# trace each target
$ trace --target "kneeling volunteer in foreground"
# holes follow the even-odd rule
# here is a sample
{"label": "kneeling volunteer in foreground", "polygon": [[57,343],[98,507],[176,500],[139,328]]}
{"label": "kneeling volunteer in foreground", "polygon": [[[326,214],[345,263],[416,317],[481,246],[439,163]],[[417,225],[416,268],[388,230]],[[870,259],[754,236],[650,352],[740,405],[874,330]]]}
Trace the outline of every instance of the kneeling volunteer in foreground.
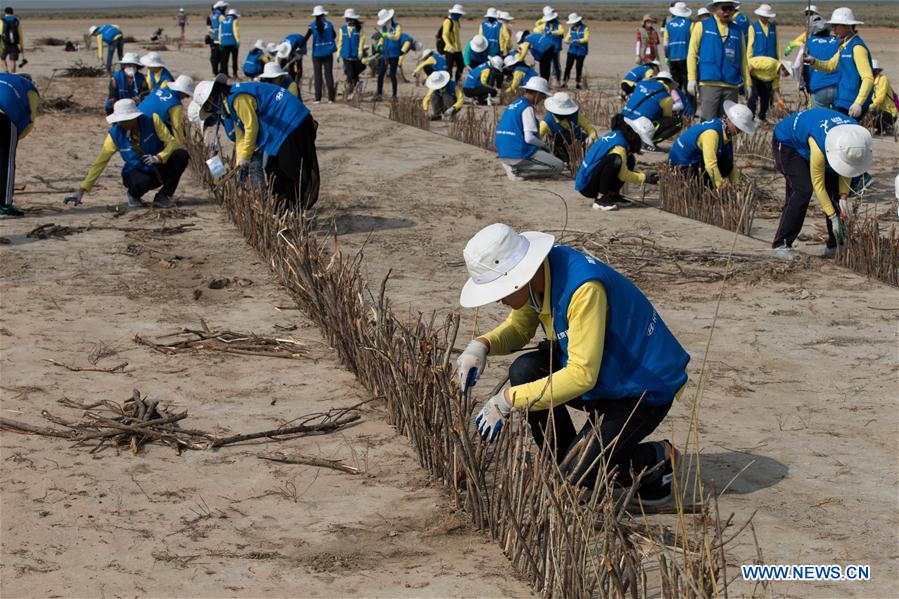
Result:
{"label": "kneeling volunteer in foreground", "polygon": [[316,126],[309,110],[300,99],[280,87],[266,83],[254,82],[228,85],[226,78],[220,75],[213,81],[199,82],[194,93],[194,103],[200,106],[200,117],[205,122],[210,116],[233,122],[235,136],[237,167],[246,173],[257,147],[265,153],[265,172],[273,179],[272,192],[283,199],[288,209],[298,205],[305,210],[317,203],[320,179],[315,142]]}
{"label": "kneeling volunteer in foreground", "polygon": [[[647,506],[668,501],[678,452],[669,441],[640,442],[658,427],[687,382],[686,367],[690,358],[648,300],[632,282],[598,259],[568,247],[555,245],[553,236],[538,232],[518,233],[505,224],[493,224],[480,231],[468,243],[463,253],[470,276],[461,293],[460,302],[463,307],[478,307],[499,301],[513,310],[498,328],[472,341],[456,362],[460,384],[466,393],[484,371],[487,355],[504,355],[525,347],[541,325],[547,337],[534,351],[520,355],[508,369],[511,387],[488,399],[475,421],[484,440],[493,441],[513,408],[525,411],[536,444],[544,448],[548,427],[555,427],[550,448],[559,463],[585,438],[587,457],[564,473],[571,480],[582,480],[586,486],[594,485],[603,448],[615,447],[607,458],[609,467],[617,467],[617,485],[630,486],[631,472],[640,473],[662,464],[642,479],[637,496]],[[568,408],[587,411],[589,422],[576,432]]]}
{"label": "kneeling volunteer in foreground", "polygon": [[123,99],[115,102],[112,114],[106,117],[111,126],[104,142],[101,152],[89,170],[78,191],[67,199],[73,200],[76,205],[80,204],[85,193],[89,192],[114,154],[118,152],[124,163],[121,173],[123,184],[126,188],[126,200],[129,207],[136,208],[144,206],[141,197],[149,191],[161,187],[153,202],[155,206],[165,208],[173,206],[172,197],[175,193],[181,177],[189,162],[188,152],[180,148],[164,122],[157,114],[149,115],[142,113],[132,99]]}

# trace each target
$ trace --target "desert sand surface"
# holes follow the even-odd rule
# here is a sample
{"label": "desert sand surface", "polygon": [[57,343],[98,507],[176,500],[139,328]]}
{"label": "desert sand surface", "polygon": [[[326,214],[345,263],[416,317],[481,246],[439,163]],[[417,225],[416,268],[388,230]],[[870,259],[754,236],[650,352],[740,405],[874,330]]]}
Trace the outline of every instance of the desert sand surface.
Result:
{"label": "desert sand surface", "polygon": [[[17,182],[27,187],[16,199],[28,217],[0,223],[2,283],[0,338],[0,416],[41,424],[40,410],[74,417],[58,400],[123,402],[134,389],[190,414],[186,426],[238,432],[271,428],[310,413],[362,404],[360,423],[336,433],[181,454],[154,444],[135,457],[127,450],[92,453],[55,438],[1,434],[2,596],[390,596],[531,596],[497,546],[471,527],[419,467],[411,446],[385,422],[383,409],[341,367],[320,334],[300,312],[197,182],[185,174],[176,212],[115,210],[122,200],[117,157],[80,209],[62,208],[62,196],[80,181],[99,149],[107,126],[100,111],[106,80],[51,78],[52,70],[96,55],[30,46],[37,37],[81,38],[91,21],[28,21],[30,70],[46,98],[68,96],[96,112],[41,114],[33,133],[19,145]],[[722,489],[721,510],[741,522],[752,516],[766,563],[871,564],[872,580],[864,583],[781,583],[770,586],[772,595],[802,597],[893,597],[899,594],[897,356],[897,290],[819,259],[821,214],[812,208],[806,223],[802,261],[788,267],[766,257],[777,214],[759,214],[751,237],[738,237],[736,251],[754,257],[723,288],[717,278],[642,274],[636,279],[692,356],[691,386],[654,437],[684,440],[702,359],[709,369],[700,404],[702,478]],[[567,181],[510,182],[491,153],[447,138],[443,124],[425,132],[343,104],[310,106],[317,121],[322,181],[319,220],[336,225],[342,248],[364,248],[364,270],[376,282],[392,269],[388,292],[398,312],[455,311],[465,272],[460,251],[471,234],[493,221],[565,235],[589,233],[602,244],[634,234],[653,241],[672,262],[730,250],[733,233],[647,207],[597,214]],[[132,342],[136,334],[153,338],[198,325],[202,318],[212,327],[294,338],[307,354],[296,360],[197,352],[166,356]],[[612,89],[633,58],[632,28],[616,25],[595,30],[587,70],[597,87]],[[887,208],[899,155],[892,139],[876,140],[876,185],[864,201]],[[275,42],[306,22],[244,19],[240,31],[246,48],[257,38]],[[257,454],[273,450],[342,460],[361,474],[259,460]],[[161,52],[173,72],[209,76],[204,46]],[[898,80],[896,31],[871,29],[862,33],[893,79]],[[486,330],[505,316],[500,306],[464,313],[463,331]],[[157,26],[174,27],[170,18],[119,21],[125,33],[144,41]],[[63,240],[27,238],[27,232],[45,223],[85,228]],[[756,556],[751,537],[741,536],[731,548],[731,575]],[[96,357],[98,367],[129,363],[122,373],[71,372],[46,360],[88,368]],[[747,165],[781,198],[783,181],[763,164]],[[481,393],[500,379],[508,360],[490,360]],[[422,40],[432,38],[432,20],[404,20],[398,19]],[[162,235],[152,229],[190,225],[182,234]],[[201,40],[200,18],[193,17],[188,36]],[[212,279],[229,280],[223,289],[210,289]],[[639,158],[654,163],[665,156],[650,153]],[[707,356],[704,351],[714,319],[715,329]],[[407,83],[401,93],[422,93]],[[734,594],[752,590],[738,582]]]}

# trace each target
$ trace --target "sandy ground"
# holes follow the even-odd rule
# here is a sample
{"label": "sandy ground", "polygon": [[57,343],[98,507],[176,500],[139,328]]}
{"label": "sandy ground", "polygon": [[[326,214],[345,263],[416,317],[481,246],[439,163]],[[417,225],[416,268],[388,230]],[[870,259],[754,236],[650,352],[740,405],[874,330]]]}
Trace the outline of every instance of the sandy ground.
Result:
{"label": "sandy ground", "polygon": [[[410,446],[384,423],[376,403],[363,408],[363,423],[338,434],[297,439],[275,448],[344,460],[365,470],[362,476],[259,461],[255,454],[274,447],[244,446],[177,457],[167,448],[152,447],[145,455],[88,454],[56,440],[2,434],[2,595],[117,595],[528,596],[495,546],[470,530],[418,467]],[[168,224],[195,223],[194,231],[161,239],[119,229],[161,226],[155,214],[109,212],[122,198],[116,158],[82,210],[61,210],[58,189],[74,188],[98,150],[106,125],[98,115],[42,116],[33,135],[20,145],[19,182],[28,186],[17,202],[31,211],[28,218],[0,223],[0,235],[13,242],[2,251],[2,416],[37,422],[42,408],[63,415],[58,398],[125,400],[133,387],[190,412],[189,422],[200,428],[261,429],[316,411],[355,404],[366,398],[300,312],[277,310],[290,300],[197,186],[186,177],[179,202],[188,213]],[[765,257],[774,222],[770,214],[736,247],[759,260],[725,287],[708,358],[709,377],[701,401],[702,477],[722,488],[740,472],[721,500],[723,512],[754,519],[767,563],[871,563],[873,580],[867,583],[793,583],[774,586],[775,593],[793,596],[897,596],[897,370],[897,291],[810,256],[788,273]],[[320,127],[318,145],[323,175],[322,218],[336,220],[344,246],[357,247],[369,236],[365,264],[373,280],[393,269],[389,291],[398,310],[454,310],[465,275],[460,250],[476,229],[499,220],[523,228],[599,231],[598,239],[638,233],[671,250],[727,250],[732,234],[647,207],[599,215],[562,180],[534,185],[509,182],[490,153],[344,106],[313,106]],[[308,361],[198,354],[165,357],[131,343],[133,334],[159,335],[197,324],[201,317],[214,326],[273,335],[289,334],[309,345]],[[713,319],[719,284],[644,275],[641,285],[694,358],[690,373],[696,379]],[[46,47],[27,56],[48,98],[76,92],[79,103],[100,104],[105,82],[56,79],[46,88],[49,71],[79,57]],[[587,66],[591,75],[609,87],[630,62],[630,29],[620,26],[603,31]],[[899,155],[893,142],[878,140],[873,200],[888,201],[887,178],[899,168]],[[45,362],[47,358],[83,367],[100,343],[117,350],[100,365],[129,362],[126,374],[72,373]],[[162,53],[175,72],[206,76],[204,47]],[[27,239],[25,233],[45,222],[94,228],[61,241]],[[30,37],[80,35],[89,22],[29,22]],[[865,32],[874,53],[894,70],[899,49],[888,40],[894,30]],[[658,436],[683,440],[691,407],[687,401],[675,406]],[[276,40],[295,27],[245,20],[242,38]],[[164,21],[120,22],[127,33],[143,38]],[[501,320],[503,311],[490,306],[477,314],[480,331]],[[745,536],[733,548],[732,567],[755,555]],[[210,279],[248,278],[252,285],[209,290]],[[508,362],[491,360],[483,387],[488,390]],[[429,21],[407,23],[415,36],[431,37]],[[810,240],[803,249],[814,255],[822,247]]]}

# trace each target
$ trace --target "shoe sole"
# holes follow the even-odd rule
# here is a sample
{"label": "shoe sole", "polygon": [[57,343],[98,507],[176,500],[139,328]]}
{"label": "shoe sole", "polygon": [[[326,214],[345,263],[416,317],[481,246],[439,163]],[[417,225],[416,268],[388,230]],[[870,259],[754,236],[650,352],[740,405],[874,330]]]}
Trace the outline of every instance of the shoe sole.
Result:
{"label": "shoe sole", "polygon": [[595,210],[606,211],[615,211],[619,209],[620,208],[616,205],[608,206],[604,206],[596,204],[593,204],[592,208]]}

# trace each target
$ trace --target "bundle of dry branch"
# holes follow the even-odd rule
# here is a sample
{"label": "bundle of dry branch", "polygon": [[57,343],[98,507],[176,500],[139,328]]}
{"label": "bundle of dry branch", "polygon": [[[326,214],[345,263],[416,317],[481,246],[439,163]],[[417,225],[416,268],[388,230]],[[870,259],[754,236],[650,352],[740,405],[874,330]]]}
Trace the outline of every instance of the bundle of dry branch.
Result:
{"label": "bundle of dry branch", "polygon": [[744,176],[738,186],[727,184],[716,190],[706,185],[702,177],[692,176],[678,169],[665,168],[660,171],[661,178],[659,184],[660,209],[746,235],[750,235],[757,203],[757,187],[751,178]]}
{"label": "bundle of dry branch", "polygon": [[420,100],[413,96],[401,96],[392,99],[389,105],[389,111],[388,118],[398,122],[425,130],[429,130],[430,126],[430,121],[426,113],[422,108]]}
{"label": "bundle of dry branch", "polygon": [[886,236],[881,233],[878,218],[872,216],[858,217],[858,205],[856,205],[853,217],[849,222],[845,244],[840,246],[836,256],[836,263],[894,286],[899,286],[899,240],[895,223],[890,224]]}
{"label": "bundle of dry branch", "polygon": [[71,114],[84,113],[97,113],[96,109],[82,105],[72,99],[75,94],[71,94],[65,97],[59,97],[42,99],[39,105],[40,112],[53,114],[56,113],[67,113]]}
{"label": "bundle of dry branch", "polygon": [[474,145],[491,151],[495,149],[494,143],[496,124],[498,120],[497,107],[493,107],[493,110],[482,111],[470,106],[466,106],[458,113],[450,124],[448,134],[452,138],[467,144]]}
{"label": "bundle of dry branch", "polygon": [[53,73],[56,74],[58,72],[64,77],[75,77],[79,78],[98,77],[103,77],[107,75],[106,71],[102,68],[88,65],[79,59],[70,67],[59,69],[54,69]]}
{"label": "bundle of dry branch", "polygon": [[772,146],[773,130],[759,129],[752,135],[741,134],[735,137],[734,146],[734,151],[735,161],[739,164],[748,167],[755,165],[758,167],[766,167],[773,163],[772,150]]}
{"label": "bundle of dry branch", "polygon": [[612,94],[601,91],[582,91],[575,94],[574,98],[578,105],[579,111],[586,115],[590,121],[596,128],[603,129],[609,128],[613,117],[621,111],[621,101],[616,94]]}

